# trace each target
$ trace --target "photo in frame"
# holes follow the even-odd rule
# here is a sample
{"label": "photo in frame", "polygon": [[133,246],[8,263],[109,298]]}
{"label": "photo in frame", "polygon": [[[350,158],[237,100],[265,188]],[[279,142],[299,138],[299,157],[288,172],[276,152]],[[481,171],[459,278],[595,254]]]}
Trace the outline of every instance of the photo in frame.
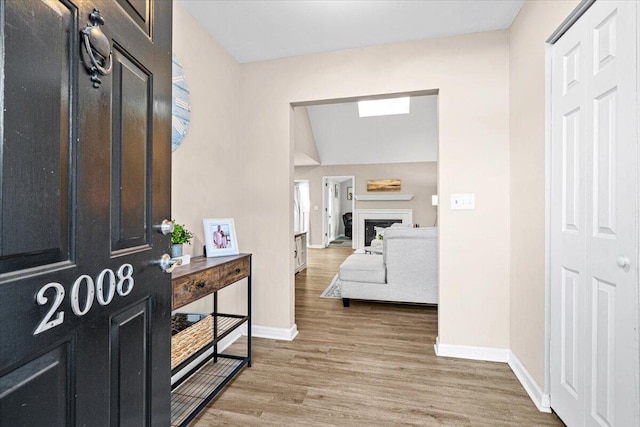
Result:
{"label": "photo in frame", "polygon": [[203,221],[205,244],[207,257],[215,257],[233,255],[239,254],[235,226],[233,218],[204,218]]}
{"label": "photo in frame", "polygon": [[347,200],[352,200],[353,198],[353,188],[351,187],[347,187]]}

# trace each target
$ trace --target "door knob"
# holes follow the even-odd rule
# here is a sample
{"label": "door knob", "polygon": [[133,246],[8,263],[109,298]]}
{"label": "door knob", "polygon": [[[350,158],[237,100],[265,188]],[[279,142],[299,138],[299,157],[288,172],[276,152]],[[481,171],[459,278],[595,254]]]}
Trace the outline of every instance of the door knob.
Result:
{"label": "door knob", "polygon": [[164,220],[163,220],[161,224],[154,225],[153,228],[164,235],[166,235],[172,233],[174,229],[174,222],[166,219]]}
{"label": "door knob", "polygon": [[178,266],[182,264],[182,260],[180,259],[172,259],[169,254],[165,253],[157,263],[162,270],[166,273],[170,273]]}
{"label": "door knob", "polygon": [[630,263],[629,259],[627,257],[619,256],[616,260],[618,266],[623,269],[629,267]]}

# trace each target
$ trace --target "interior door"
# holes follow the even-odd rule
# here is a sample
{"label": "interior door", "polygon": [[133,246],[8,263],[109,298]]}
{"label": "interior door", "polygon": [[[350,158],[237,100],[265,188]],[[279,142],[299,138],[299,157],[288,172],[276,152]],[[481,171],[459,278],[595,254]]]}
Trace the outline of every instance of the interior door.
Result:
{"label": "interior door", "polygon": [[[169,246],[169,239],[151,227],[170,217],[171,2],[149,0],[7,0],[0,3],[1,61],[2,145],[0,179],[0,426],[133,426],[168,425],[170,418],[170,277],[153,264]],[[81,31],[89,26],[87,44]],[[96,62],[82,51],[88,47]],[[91,63],[94,69],[90,74],[85,65]]]}
{"label": "interior door", "polygon": [[638,388],[639,365],[638,342],[638,175],[636,2],[608,2],[598,1],[553,46],[552,108],[553,126],[552,135],[551,281],[551,406],[568,426],[624,426],[639,425],[638,410],[640,395]]}
{"label": "interior door", "polygon": [[327,180],[325,183],[325,209],[326,223],[325,246],[327,246],[331,241],[335,240],[334,211],[334,186],[332,182]]}

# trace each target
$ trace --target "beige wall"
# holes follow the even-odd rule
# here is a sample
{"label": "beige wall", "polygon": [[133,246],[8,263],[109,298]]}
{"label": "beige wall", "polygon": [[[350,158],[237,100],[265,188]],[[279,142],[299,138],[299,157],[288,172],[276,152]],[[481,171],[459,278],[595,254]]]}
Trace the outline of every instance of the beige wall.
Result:
{"label": "beige wall", "polygon": [[[413,194],[414,198],[410,201],[355,201],[356,209],[413,209],[413,222],[423,227],[434,225],[436,210],[431,204],[431,195],[437,194],[437,162],[421,162],[415,163],[378,164],[358,165],[336,165],[295,167],[295,180],[308,180],[310,184],[310,195],[311,203],[309,241],[309,245],[322,245],[322,176],[355,176],[355,184],[354,195],[377,194],[382,193],[366,193],[366,180],[373,179],[397,178],[402,180],[402,191],[392,194]],[[320,208],[316,212],[313,208],[314,204]]]}
{"label": "beige wall", "polygon": [[[442,343],[505,348],[509,347],[509,160],[508,33],[504,30],[442,39],[350,50],[247,64],[241,66],[241,134],[234,149],[243,153],[241,168],[234,176],[233,189],[244,196],[234,215],[242,225],[238,233],[246,236],[247,248],[255,252],[255,323],[278,327],[288,327],[294,323],[294,283],[292,259],[283,258],[293,252],[292,196],[293,178],[290,103],[409,91],[439,89],[439,191],[444,202],[454,193],[476,193],[476,209],[472,211],[451,211],[445,202],[440,209],[440,286],[439,335]],[[286,239],[265,238],[265,230],[272,236],[290,236]]]}
{"label": "beige wall", "polygon": [[510,300],[511,320],[510,342],[512,350],[541,387],[544,383],[544,318],[545,221],[545,41],[579,2],[554,0],[550,1],[527,1],[510,29],[510,122],[511,242],[511,296]]}
{"label": "beige wall", "polygon": [[[182,146],[173,155],[173,216],[197,233],[193,253],[202,253],[202,217],[235,217],[241,250],[254,253],[254,323],[286,329],[294,323],[292,246],[292,238],[274,239],[269,236],[290,236],[292,232],[293,113],[289,103],[408,91],[439,89],[440,170],[438,179],[440,192],[441,269],[440,339],[442,343],[506,348],[510,346],[538,382],[543,382],[544,351],[544,40],[577,2],[535,1],[526,3],[510,32],[502,31],[291,58],[239,66],[177,3],[174,7],[174,50],[182,62],[190,84],[193,108],[191,128]],[[447,202],[451,193],[476,193],[476,211],[450,211]]]}
{"label": "beige wall", "polygon": [[[186,136],[181,145],[172,155],[172,218],[183,224],[196,235],[191,246],[185,244],[185,253],[202,254],[204,245],[202,219],[208,217],[226,218],[236,216],[242,193],[236,187],[237,165],[241,164],[242,153],[235,148],[235,142],[238,138],[240,66],[177,2],[173,5],[173,50],[183,66],[190,90],[191,110],[191,122]],[[242,301],[244,286],[227,288],[224,292],[235,296],[221,298],[221,308]],[[240,250],[246,250],[247,245],[242,220],[236,221]],[[201,308],[206,311],[209,305],[190,307],[197,312]]]}
{"label": "beige wall", "polygon": [[301,106],[294,108],[294,160],[295,164],[304,164],[308,165],[313,164],[319,164],[320,160],[310,121],[306,107]]}

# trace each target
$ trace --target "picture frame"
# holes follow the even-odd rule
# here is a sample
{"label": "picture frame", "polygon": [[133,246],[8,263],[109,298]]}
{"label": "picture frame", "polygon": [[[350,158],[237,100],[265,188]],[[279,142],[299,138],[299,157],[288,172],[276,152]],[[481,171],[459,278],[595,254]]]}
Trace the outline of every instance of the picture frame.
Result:
{"label": "picture frame", "polygon": [[214,257],[234,255],[239,254],[234,218],[203,218],[204,237],[206,250],[206,256],[209,258]]}
{"label": "picture frame", "polygon": [[367,180],[367,192],[380,191],[401,191],[401,179],[379,179],[377,180]]}
{"label": "picture frame", "polygon": [[351,187],[347,187],[347,200],[352,200],[353,198],[353,188]]}

